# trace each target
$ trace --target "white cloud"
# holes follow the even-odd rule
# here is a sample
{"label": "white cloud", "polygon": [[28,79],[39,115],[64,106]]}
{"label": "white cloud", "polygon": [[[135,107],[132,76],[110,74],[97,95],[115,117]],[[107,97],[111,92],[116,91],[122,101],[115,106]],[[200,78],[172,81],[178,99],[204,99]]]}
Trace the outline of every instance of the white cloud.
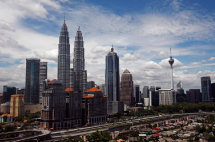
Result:
{"label": "white cloud", "polygon": [[138,59],[135,57],[136,56],[129,53],[125,53],[127,54],[124,54],[122,58],[120,59],[126,62],[136,61]]}
{"label": "white cloud", "polygon": [[194,62],[187,65],[189,67],[198,67],[202,65],[202,63],[200,62]]}
{"label": "white cloud", "polygon": [[200,62],[207,62],[207,60],[203,60]]}
{"label": "white cloud", "polygon": [[[160,63],[159,61],[159,65],[166,69],[170,69],[169,58],[165,59],[163,59]],[[179,68],[183,66],[183,65],[179,60],[175,59],[174,60],[173,68],[176,69],[174,68]]]}
{"label": "white cloud", "polygon": [[[112,44],[116,45],[115,51],[120,57],[120,71],[126,68],[130,70],[134,77],[134,82],[143,85],[156,85],[168,88],[170,85],[170,73],[168,59],[164,59],[157,63],[158,59],[168,57],[169,47],[173,47],[172,53],[173,57],[184,56],[185,59],[187,55],[203,55],[202,51],[206,49],[210,51],[213,46],[206,48],[200,45],[181,48],[176,45],[189,41],[207,41],[214,38],[214,20],[209,17],[208,18],[193,10],[181,10],[182,4],[180,1],[171,1],[171,6],[176,12],[169,14],[150,12],[146,14],[137,13],[118,15],[99,6],[89,5],[81,3],[65,7],[61,6],[61,2],[66,2],[67,0],[54,1],[50,0],[17,0],[16,2],[8,0],[6,1],[0,1],[0,7],[1,11],[0,16],[0,55],[9,57],[8,62],[12,63],[18,59],[23,60],[30,57],[37,57],[50,63],[56,64],[57,60],[60,27],[63,22],[62,10],[66,12],[66,21],[69,31],[70,37],[71,55],[73,50],[73,43],[77,28],[80,24],[84,38],[86,69],[90,75],[87,77],[96,82],[96,84],[104,84],[105,64],[105,57],[110,50]],[[23,72],[25,64],[5,68],[1,67],[2,72],[1,73],[2,80],[7,80],[9,84],[15,85],[23,87],[25,76]],[[182,80],[183,84],[189,87],[195,87],[199,86],[199,79],[197,73],[186,70],[174,70],[175,81]],[[174,69],[193,67],[201,64],[197,62],[185,67],[181,62],[176,59],[173,65]],[[49,79],[57,78],[57,67],[49,67]],[[41,24],[36,27],[30,22],[32,19]],[[58,29],[56,34],[51,26],[44,26],[52,24]],[[1,62],[6,62],[7,58],[1,58]],[[208,71],[203,74],[213,74]],[[4,81],[0,81],[1,84],[8,83]],[[46,29],[40,30],[43,25]],[[194,86],[192,81],[197,82]],[[22,65],[22,69],[17,68]],[[22,76],[18,73],[22,71]],[[12,84],[11,79],[15,80]],[[71,61],[74,58],[71,56]],[[153,58],[154,61],[149,61]],[[13,69],[14,72],[9,72]]]}
{"label": "white cloud", "polygon": [[[148,61],[150,62],[144,62],[142,66],[141,65],[140,70],[154,70],[155,68],[155,70],[163,68],[160,66],[160,65],[153,61]],[[149,72],[148,71],[148,73],[149,73]]]}
{"label": "white cloud", "polygon": [[0,29],[2,29],[14,32],[15,30],[15,29],[12,25],[7,22],[3,20],[1,20],[0,23]]}
{"label": "white cloud", "polygon": [[215,57],[212,57],[208,60],[210,61],[214,61],[215,59]]}

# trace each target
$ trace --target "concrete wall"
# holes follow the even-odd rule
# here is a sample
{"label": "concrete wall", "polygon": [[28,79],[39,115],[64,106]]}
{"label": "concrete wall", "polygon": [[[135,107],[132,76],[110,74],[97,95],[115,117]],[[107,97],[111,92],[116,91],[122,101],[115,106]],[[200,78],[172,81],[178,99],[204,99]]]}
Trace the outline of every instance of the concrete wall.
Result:
{"label": "concrete wall", "polygon": [[41,111],[42,107],[42,105],[40,104],[32,104],[30,105],[25,105],[25,112],[34,113],[38,111]]}

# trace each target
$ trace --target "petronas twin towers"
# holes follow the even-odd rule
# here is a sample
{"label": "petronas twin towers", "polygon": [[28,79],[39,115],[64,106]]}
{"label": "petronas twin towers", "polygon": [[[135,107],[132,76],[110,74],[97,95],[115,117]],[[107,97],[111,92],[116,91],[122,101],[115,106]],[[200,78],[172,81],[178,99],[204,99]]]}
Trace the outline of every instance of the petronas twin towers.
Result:
{"label": "petronas twin towers", "polygon": [[70,50],[69,35],[68,31],[67,26],[64,19],[63,27],[62,25],[60,36],[59,38],[58,53],[58,80],[61,80],[63,85],[65,89],[68,88],[70,88],[76,91],[83,92],[83,90],[87,88],[87,72],[85,69],[84,47],[84,43],[82,33],[79,26],[78,31],[77,31],[74,43],[74,51],[73,68],[70,68]]}

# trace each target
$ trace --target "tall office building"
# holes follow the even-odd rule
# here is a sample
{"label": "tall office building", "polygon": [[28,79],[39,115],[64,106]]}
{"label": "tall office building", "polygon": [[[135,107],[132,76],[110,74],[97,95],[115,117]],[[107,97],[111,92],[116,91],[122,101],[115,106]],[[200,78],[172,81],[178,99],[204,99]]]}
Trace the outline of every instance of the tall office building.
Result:
{"label": "tall office building", "polygon": [[59,39],[58,50],[58,80],[61,80],[63,85],[64,90],[65,89],[70,87],[70,48],[69,39],[69,35],[66,23],[65,24],[65,19],[63,25],[64,26],[62,26]]}
{"label": "tall office building", "polygon": [[180,94],[184,94],[184,90],[181,82],[180,80],[176,86],[177,86],[177,93]]}
{"label": "tall office building", "polygon": [[99,86],[99,88],[102,92],[104,96],[106,96],[105,91],[105,87],[106,89],[105,84],[103,84]]}
{"label": "tall office building", "polygon": [[126,69],[123,73],[121,77],[121,81],[120,96],[120,101],[121,101],[125,104],[130,107],[135,105],[135,99],[133,93],[133,83],[132,74]]}
{"label": "tall office building", "polygon": [[134,85],[134,89],[133,92],[134,90],[135,103],[139,103],[141,99],[140,89],[140,85]]}
{"label": "tall office building", "polygon": [[85,70],[85,66],[84,49],[84,43],[82,33],[79,26],[77,33],[76,34],[76,35],[74,43],[74,54],[73,65],[73,69],[70,69],[70,75],[72,75],[70,82],[70,88],[74,89],[76,91],[83,93],[84,88],[85,89],[87,89],[87,71]]}
{"label": "tall office building", "polygon": [[176,92],[174,90],[170,89],[160,89],[159,92],[159,105],[171,105],[175,103],[176,103]]}
{"label": "tall office building", "polygon": [[215,100],[215,83],[211,83],[211,89],[212,99],[213,104]]}
{"label": "tall office building", "polygon": [[144,86],[143,91],[143,98],[149,98],[149,86]]}
{"label": "tall office building", "polygon": [[201,77],[201,81],[202,95],[202,101],[205,102],[212,102],[211,86],[211,80],[209,76],[204,76],[206,77]]}
{"label": "tall office building", "polygon": [[10,102],[11,96],[12,95],[16,94],[17,88],[16,87],[8,86],[3,86],[3,102],[2,100],[3,103],[8,102]]}
{"label": "tall office building", "polygon": [[105,79],[106,92],[105,93],[108,98],[108,103],[107,101],[108,107],[108,115],[112,115],[118,112],[118,101],[120,101],[120,87],[119,70],[119,56],[118,58],[117,53],[114,52],[114,48],[112,47],[110,52],[107,54],[106,59]]}
{"label": "tall office building", "polygon": [[39,79],[40,73],[39,75],[40,69],[40,59],[34,58],[28,58],[30,59],[26,59],[26,74],[25,91],[25,104],[35,104],[39,103]]}
{"label": "tall office building", "polygon": [[43,86],[43,82],[46,78],[47,80],[47,62],[40,62],[40,66],[39,81],[39,102],[41,105],[42,101],[42,96]]}
{"label": "tall office building", "polygon": [[189,89],[189,91],[186,91],[186,95],[187,103],[196,103],[201,102],[201,99],[202,95],[201,97],[200,89]]}
{"label": "tall office building", "polygon": [[95,87],[95,82],[93,81],[88,81],[87,84],[87,88],[88,90],[94,87]]}

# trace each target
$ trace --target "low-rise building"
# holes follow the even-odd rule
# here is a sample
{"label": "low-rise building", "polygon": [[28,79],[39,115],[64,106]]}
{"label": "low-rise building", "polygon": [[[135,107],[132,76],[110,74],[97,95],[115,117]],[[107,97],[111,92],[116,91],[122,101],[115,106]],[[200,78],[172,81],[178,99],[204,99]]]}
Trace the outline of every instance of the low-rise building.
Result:
{"label": "low-rise building", "polygon": [[13,116],[10,114],[6,114],[8,113],[1,115],[0,118],[0,122],[4,122],[8,124],[13,123]]}
{"label": "low-rise building", "polygon": [[103,95],[102,91],[98,89],[95,87],[92,88],[86,92],[82,99],[82,103],[83,117],[82,116],[83,120],[82,119],[83,124],[92,124],[103,123],[107,121],[107,97]]}

